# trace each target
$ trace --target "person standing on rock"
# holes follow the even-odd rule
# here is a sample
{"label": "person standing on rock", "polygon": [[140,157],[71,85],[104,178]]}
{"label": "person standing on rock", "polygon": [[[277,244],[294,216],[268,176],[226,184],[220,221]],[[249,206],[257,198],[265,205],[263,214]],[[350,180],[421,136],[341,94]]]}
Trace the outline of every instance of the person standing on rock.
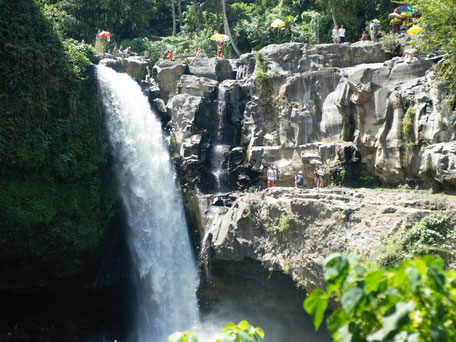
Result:
{"label": "person standing on rock", "polygon": [[338,30],[339,42],[341,44],[345,42],[345,35],[346,29],[345,31],[344,25],[341,25],[340,29]]}
{"label": "person standing on rock", "polygon": [[378,26],[376,21],[374,20],[370,23],[369,28],[369,30],[370,34],[371,42],[374,43],[376,42]]}
{"label": "person standing on rock", "polygon": [[319,178],[320,180],[318,172],[319,170],[319,166],[316,166],[314,170],[314,176],[315,182],[317,189],[319,186]]}
{"label": "person standing on rock", "polygon": [[297,175],[295,177],[295,188],[302,187],[303,187],[303,172],[301,171],[299,171]]}
{"label": "person standing on rock", "polygon": [[274,187],[275,185],[275,173],[272,165],[270,165],[267,171],[267,184],[268,188],[270,187]]}
{"label": "person standing on rock", "polygon": [[318,187],[321,188],[323,188],[324,184],[324,178],[325,172],[323,167],[324,166],[320,164],[319,169],[317,172],[319,177],[319,183]]}
{"label": "person standing on rock", "polygon": [[338,44],[339,38],[339,29],[337,25],[335,25],[332,31],[332,36],[333,42],[334,44]]}

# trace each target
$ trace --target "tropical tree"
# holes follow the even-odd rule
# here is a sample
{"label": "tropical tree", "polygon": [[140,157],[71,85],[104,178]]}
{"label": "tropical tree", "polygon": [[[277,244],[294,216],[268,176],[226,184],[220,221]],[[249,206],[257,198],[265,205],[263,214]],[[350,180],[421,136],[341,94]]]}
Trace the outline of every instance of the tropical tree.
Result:
{"label": "tropical tree", "polygon": [[221,0],[222,9],[224,26],[224,33],[229,36],[231,43],[231,45],[236,54],[240,57],[241,53],[238,48],[231,34],[227,16],[226,11],[226,2],[225,0]]}
{"label": "tropical tree", "polygon": [[449,83],[449,87],[451,92],[450,100],[450,104],[454,106],[456,102],[456,18],[456,2],[453,0],[441,0],[437,1],[431,0],[412,0],[414,6],[422,11],[422,17],[418,20],[424,30],[423,34],[417,35],[413,40],[413,44],[420,50],[428,53],[440,50],[444,53],[443,62],[440,68],[440,76]]}

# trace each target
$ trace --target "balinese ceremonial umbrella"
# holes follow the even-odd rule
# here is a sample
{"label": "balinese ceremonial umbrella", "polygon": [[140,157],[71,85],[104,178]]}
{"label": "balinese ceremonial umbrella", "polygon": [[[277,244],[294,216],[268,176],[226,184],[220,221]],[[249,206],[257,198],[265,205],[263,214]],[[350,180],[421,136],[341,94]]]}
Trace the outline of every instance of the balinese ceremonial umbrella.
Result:
{"label": "balinese ceremonial umbrella", "polygon": [[210,39],[215,41],[220,40],[222,40],[223,41],[227,36],[223,34],[217,33],[213,35],[213,37],[212,35]]}
{"label": "balinese ceremonial umbrella", "polygon": [[388,15],[390,18],[401,18],[401,15],[395,12],[391,13]]}
{"label": "balinese ceremonial umbrella", "polygon": [[395,9],[394,12],[398,13],[401,17],[409,17],[407,18],[414,17],[420,17],[421,15],[421,13],[413,6],[409,4],[404,4]]}
{"label": "balinese ceremonial umbrella", "polygon": [[394,18],[390,21],[390,25],[398,25],[402,23],[402,20],[399,18]]}
{"label": "balinese ceremonial umbrella", "polygon": [[97,34],[97,38],[106,38],[108,42],[110,39],[111,33],[108,31],[101,31],[101,32]]}
{"label": "balinese ceremonial umbrella", "polygon": [[278,28],[283,27],[285,26],[285,22],[279,19],[275,19],[271,24],[271,27],[276,27]]}
{"label": "balinese ceremonial umbrella", "polygon": [[285,26],[285,22],[279,19],[275,19],[271,24],[271,27],[277,28],[278,32],[278,37],[280,41],[280,28]]}
{"label": "balinese ceremonial umbrella", "polygon": [[423,30],[421,27],[415,25],[411,27],[407,32],[409,34],[418,34],[424,31]]}

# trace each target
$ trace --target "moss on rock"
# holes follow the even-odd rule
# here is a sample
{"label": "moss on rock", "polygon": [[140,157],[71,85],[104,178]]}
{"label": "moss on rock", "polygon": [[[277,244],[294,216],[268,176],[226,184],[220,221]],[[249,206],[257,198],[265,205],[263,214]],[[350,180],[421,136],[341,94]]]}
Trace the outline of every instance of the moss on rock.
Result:
{"label": "moss on rock", "polygon": [[110,221],[119,209],[116,181],[112,178],[102,115],[99,113],[95,80],[89,76],[91,47],[72,40],[64,40],[33,0],[7,1],[0,3],[0,45],[5,47],[0,54],[0,101],[2,108],[0,119],[0,267],[3,279],[12,282],[31,277],[36,279],[73,276],[84,270],[91,261],[102,241]]}

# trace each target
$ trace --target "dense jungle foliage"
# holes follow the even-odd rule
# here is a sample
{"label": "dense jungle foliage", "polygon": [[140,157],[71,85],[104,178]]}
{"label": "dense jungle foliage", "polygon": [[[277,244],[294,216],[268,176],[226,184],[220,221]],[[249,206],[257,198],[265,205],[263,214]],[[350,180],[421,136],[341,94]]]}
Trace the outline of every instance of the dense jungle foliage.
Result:
{"label": "dense jungle foliage", "polygon": [[0,102],[2,106],[0,118],[0,271],[4,282],[17,279],[43,279],[43,275],[54,277],[74,275],[87,267],[103,240],[104,234],[112,217],[116,213],[118,201],[115,180],[111,179],[102,118],[98,110],[97,90],[94,78],[90,78],[92,47],[65,37],[33,0],[0,1]]}
{"label": "dense jungle foliage", "polygon": [[[225,55],[234,57],[238,54],[260,49],[268,44],[289,42],[322,43],[331,43],[331,30],[335,24],[344,25],[346,29],[346,41],[351,42],[359,40],[363,31],[367,31],[370,21],[375,18],[380,20],[382,29],[386,33],[391,30],[389,14],[402,3],[411,3],[423,13],[421,19],[410,20],[409,27],[417,22],[424,28],[424,33],[416,36],[412,43],[420,50],[427,53],[439,50],[445,55],[441,70],[441,77],[448,83],[453,95],[449,103],[454,105],[456,85],[453,75],[456,69],[456,50],[454,37],[456,33],[456,3],[452,0],[433,1],[429,0],[392,1],[388,0],[274,0],[105,0],[98,1],[86,0],[35,0],[60,28],[63,36],[93,44],[97,33],[101,30],[108,30],[113,33],[109,48],[131,46],[133,50],[141,54],[147,52],[151,59],[151,64],[166,56],[169,49],[174,57],[194,55],[195,49],[202,49],[209,56],[216,56],[216,44],[209,39],[215,32],[227,33],[232,39],[225,50]],[[272,28],[271,23],[276,19],[282,19],[286,25],[280,29]]]}

